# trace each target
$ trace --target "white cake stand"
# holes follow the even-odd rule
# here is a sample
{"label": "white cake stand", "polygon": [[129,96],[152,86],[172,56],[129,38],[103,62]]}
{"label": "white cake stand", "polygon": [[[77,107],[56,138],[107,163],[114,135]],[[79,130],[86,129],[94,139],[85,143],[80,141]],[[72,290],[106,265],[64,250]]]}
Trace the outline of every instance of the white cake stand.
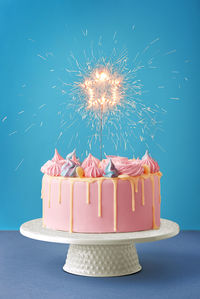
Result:
{"label": "white cake stand", "polygon": [[25,223],[20,228],[21,234],[27,237],[38,240],[59,243],[70,244],[67,255],[66,261],[63,270],[67,272],[79,275],[99,277],[120,276],[135,273],[141,270],[137,253],[134,243],[139,243],[155,241],[169,238],[179,234],[179,225],[176,223],[165,219],[161,219],[161,225],[159,230],[153,230],[125,233],[112,233],[96,234],[74,233],[70,233],[61,231],[57,231],[45,228],[42,225],[42,219],[36,219]]}

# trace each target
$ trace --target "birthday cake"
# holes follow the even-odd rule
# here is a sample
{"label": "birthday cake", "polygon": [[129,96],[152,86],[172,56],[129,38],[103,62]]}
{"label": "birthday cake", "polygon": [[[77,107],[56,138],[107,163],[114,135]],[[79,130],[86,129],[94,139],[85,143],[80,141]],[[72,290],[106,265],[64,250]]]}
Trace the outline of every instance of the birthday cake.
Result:
{"label": "birthday cake", "polygon": [[64,159],[55,149],[55,154],[53,158],[45,163],[41,168],[43,174],[41,196],[43,200],[43,226],[51,229],[71,232],[88,233],[98,233],[131,232],[145,230],[158,229],[160,225],[160,204],[161,200],[160,191],[160,182],[161,174],[158,163],[146,152],[142,159],[129,159],[125,157],[113,156],[107,156],[101,161],[90,154],[82,163],[76,156],[75,150]]}

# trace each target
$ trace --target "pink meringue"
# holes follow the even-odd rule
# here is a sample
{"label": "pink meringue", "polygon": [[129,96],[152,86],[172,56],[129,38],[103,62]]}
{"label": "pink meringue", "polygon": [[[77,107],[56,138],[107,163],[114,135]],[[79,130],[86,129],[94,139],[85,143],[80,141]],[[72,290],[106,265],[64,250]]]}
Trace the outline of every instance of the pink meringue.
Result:
{"label": "pink meringue", "polygon": [[46,172],[47,174],[47,170],[50,165],[51,165],[52,161],[50,160],[49,160],[41,167],[40,171],[41,169],[41,172],[45,174]]}
{"label": "pink meringue", "polygon": [[52,162],[46,167],[46,174],[52,176],[60,176],[61,172],[61,165],[58,163],[54,162],[50,161]]}
{"label": "pink meringue", "polygon": [[151,157],[148,152],[147,150],[144,156],[143,156],[141,161],[140,163],[141,165],[145,165],[149,166],[150,170],[151,173],[155,173],[159,171],[160,169],[158,163],[153,159]]}
{"label": "pink meringue", "polygon": [[76,151],[74,148],[73,152],[69,153],[66,158],[66,160],[69,159],[74,162],[80,166],[80,162],[78,158],[76,156]]}
{"label": "pink meringue", "polygon": [[104,171],[106,167],[109,163],[109,159],[103,159],[101,162],[100,160],[99,167],[100,168]]}
{"label": "pink meringue", "polygon": [[53,159],[52,157],[52,161],[57,163],[61,164],[61,167],[65,162],[66,164],[66,162],[62,156],[60,156],[57,150],[58,149],[55,149],[55,153]]}
{"label": "pink meringue", "polygon": [[115,166],[118,171],[120,175],[138,176],[140,175],[144,172],[144,168],[142,167],[141,163],[140,163],[133,161],[129,161],[129,160],[127,161],[115,162]]}
{"label": "pink meringue", "polygon": [[98,166],[100,162],[101,161],[90,154],[88,156],[83,162],[81,166],[83,169],[84,169],[94,164],[92,163],[94,163]]}
{"label": "pink meringue", "polygon": [[103,170],[99,168],[98,167],[96,163],[94,162],[85,168],[84,169],[85,177],[94,177],[92,178],[101,177],[103,174]]}

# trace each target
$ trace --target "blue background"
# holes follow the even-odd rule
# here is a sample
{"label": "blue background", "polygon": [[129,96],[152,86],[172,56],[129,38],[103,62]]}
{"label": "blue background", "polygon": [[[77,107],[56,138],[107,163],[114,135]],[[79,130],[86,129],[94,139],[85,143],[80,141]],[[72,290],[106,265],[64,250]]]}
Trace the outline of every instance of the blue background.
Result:
{"label": "blue background", "polygon": [[[42,175],[39,170],[42,164],[52,156],[56,145],[61,154],[65,155],[75,147],[80,155],[86,150],[85,142],[91,132],[84,125],[66,130],[61,140],[57,141],[60,130],[60,120],[57,112],[69,96],[52,87],[63,80],[67,82],[73,79],[66,75],[63,69],[69,65],[68,57],[71,51],[81,58],[83,48],[88,48],[92,43],[97,44],[100,36],[102,36],[105,56],[109,56],[113,45],[113,36],[116,31],[117,48],[128,48],[130,62],[133,60],[138,51],[142,51],[153,39],[160,38],[147,55],[142,58],[146,61],[159,50],[157,61],[158,70],[146,70],[139,75],[148,93],[144,97],[144,101],[161,105],[167,112],[159,115],[163,131],[157,134],[154,143],[150,143],[150,153],[157,160],[164,175],[162,179],[162,202],[161,213],[162,217],[177,221],[183,229],[200,229],[200,202],[198,188],[199,160],[199,91],[197,83],[199,78],[199,32],[200,9],[198,1],[60,1],[19,1],[0,1],[0,83],[1,89],[0,112],[0,134],[1,140],[0,155],[1,159],[0,184],[0,229],[18,229],[23,222],[35,218],[41,217],[42,212],[41,208],[40,191]],[[129,140],[135,149],[135,155],[141,157],[147,147],[141,142]],[[130,148],[125,151],[121,148],[116,152],[107,141],[105,148],[114,154],[134,156]],[[76,130],[80,133],[77,143],[68,143]],[[98,147],[93,146],[92,153],[98,157]],[[73,116],[66,112],[66,120],[72,121]],[[82,32],[88,32],[86,38]],[[166,86],[162,90],[157,86]],[[176,49],[172,54],[166,54]],[[122,125],[126,126],[122,118]],[[175,100],[170,98],[180,98]]]}

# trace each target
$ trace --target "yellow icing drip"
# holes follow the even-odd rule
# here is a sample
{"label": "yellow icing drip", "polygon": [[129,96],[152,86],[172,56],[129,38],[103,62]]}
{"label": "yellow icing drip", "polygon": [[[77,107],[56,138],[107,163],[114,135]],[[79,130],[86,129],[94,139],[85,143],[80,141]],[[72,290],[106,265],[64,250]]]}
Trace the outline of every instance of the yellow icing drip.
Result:
{"label": "yellow icing drip", "polygon": [[138,178],[134,178],[135,190],[135,192],[138,192]]}
{"label": "yellow icing drip", "polygon": [[98,183],[98,217],[101,217],[102,215],[102,202],[101,204],[102,196],[102,184],[103,180],[99,180]]}
{"label": "yellow icing drip", "polygon": [[48,207],[50,208],[51,192],[51,184],[52,178],[50,178],[49,181],[49,188],[48,201]]}
{"label": "yellow icing drip", "polygon": [[114,230],[116,233],[117,229],[117,186],[118,180],[116,179],[112,179],[112,180],[114,187]]}
{"label": "yellow icing drip", "polygon": [[158,228],[155,222],[155,188],[154,177],[153,175],[151,176],[150,177],[152,184],[152,205],[153,221],[153,229],[157,229]]}
{"label": "yellow icing drip", "polygon": [[69,232],[72,232],[73,230],[73,187],[74,183],[72,180],[70,183],[70,223]]}
{"label": "yellow icing drip", "polygon": [[86,203],[89,204],[90,204],[90,182],[86,182],[86,189],[87,187],[86,192]]}
{"label": "yellow icing drip", "polygon": [[61,204],[61,186],[62,180],[60,180],[59,183],[59,198],[58,196],[59,200],[59,204]]}
{"label": "yellow icing drip", "polygon": [[161,194],[160,181],[161,176],[158,176],[159,192],[159,203],[161,203]]}
{"label": "yellow icing drip", "polygon": [[142,204],[144,207],[145,202],[144,193],[144,178],[141,178],[142,188]]}
{"label": "yellow icing drip", "polygon": [[131,186],[132,198],[132,211],[135,211],[135,195],[134,184],[134,180],[131,179],[130,182]]}
{"label": "yellow icing drip", "polygon": [[[146,204],[145,203],[144,188],[144,179],[150,178],[152,183],[152,202],[153,224],[153,229],[157,228],[155,221],[155,191],[154,176],[157,175],[159,182],[159,203],[160,201],[160,178],[162,175],[161,171],[157,173],[153,174],[150,173],[135,177],[131,177],[126,175],[121,175],[118,177],[112,179],[114,186],[114,231],[118,230],[117,229],[117,186],[118,180],[127,180],[131,183],[132,199],[132,211],[135,211],[135,192],[138,192],[138,182],[141,178],[142,190],[142,205]],[[61,203],[61,180],[68,180],[70,183],[70,226],[69,231],[72,232],[73,230],[73,185],[75,181],[83,182],[87,182],[86,193],[86,203],[90,205],[90,183],[98,182],[98,217],[102,217],[102,182],[105,180],[110,180],[110,178],[102,177],[95,178],[77,177],[72,177],[74,178],[69,177],[63,178],[65,177],[57,177],[56,179],[60,180],[59,185],[59,203]],[[50,208],[51,192],[51,181],[54,177],[46,175],[44,177],[50,178],[49,179],[48,207]],[[45,182],[43,178],[42,184],[42,188],[41,193],[43,199],[44,197],[44,184]]]}

